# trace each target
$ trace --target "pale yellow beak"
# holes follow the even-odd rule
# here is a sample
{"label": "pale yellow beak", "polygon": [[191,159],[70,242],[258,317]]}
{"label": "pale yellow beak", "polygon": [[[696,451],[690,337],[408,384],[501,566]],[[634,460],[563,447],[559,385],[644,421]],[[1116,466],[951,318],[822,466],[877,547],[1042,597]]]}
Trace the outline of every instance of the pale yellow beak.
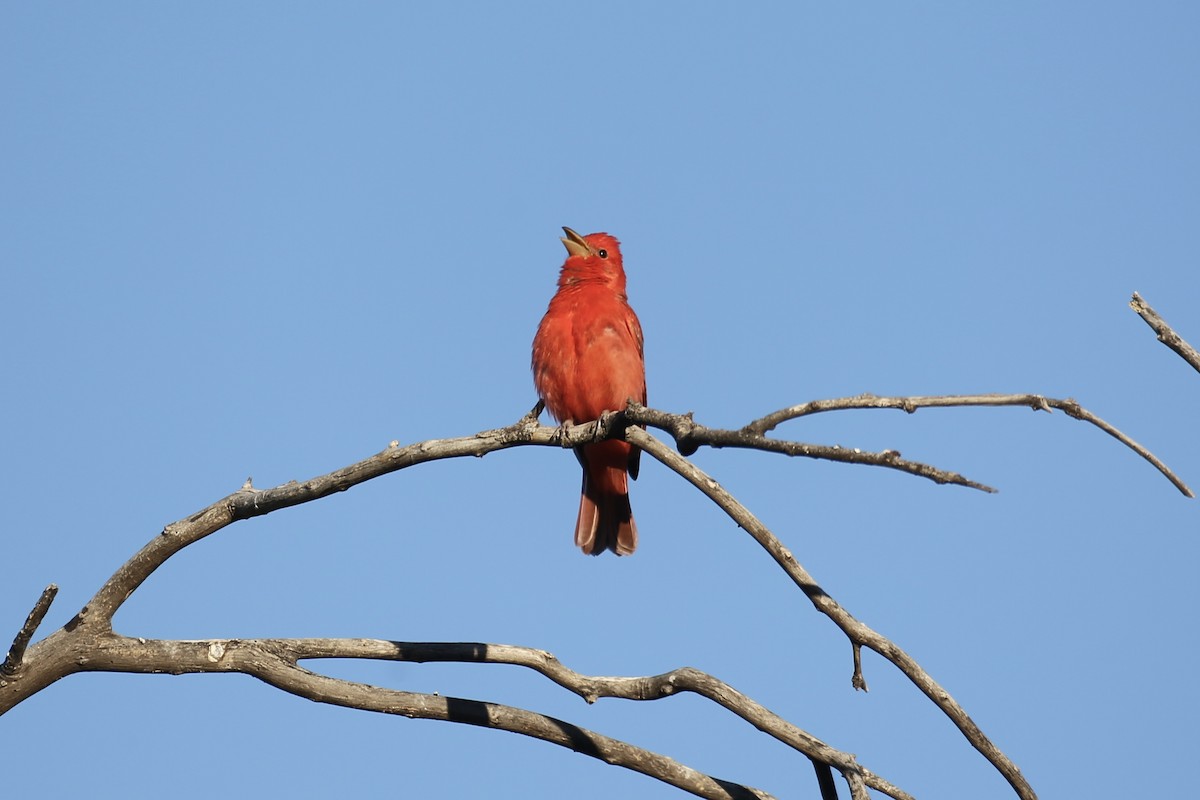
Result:
{"label": "pale yellow beak", "polygon": [[591,249],[581,235],[577,233],[569,227],[563,226],[563,230],[567,235],[561,239],[570,256],[587,256],[591,254]]}

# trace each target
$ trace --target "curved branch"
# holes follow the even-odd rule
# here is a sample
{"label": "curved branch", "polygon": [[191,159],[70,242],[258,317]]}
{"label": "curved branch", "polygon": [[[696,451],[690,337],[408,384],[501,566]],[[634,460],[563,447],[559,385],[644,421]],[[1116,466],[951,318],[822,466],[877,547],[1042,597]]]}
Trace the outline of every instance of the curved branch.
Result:
{"label": "curved branch", "polygon": [[[1023,799],[1035,796],[1014,765],[992,745],[951,697],[902,650],[849,615],[820,588],[770,532],[710,478],[643,431],[628,424],[650,424],[673,433],[683,452],[693,452],[699,445],[745,447],[767,451],[898,469],[944,483],[956,483],[990,491],[989,487],[927,465],[902,460],[894,451],[876,453],[769,439],[764,434],[784,420],[839,407],[899,407],[911,411],[923,405],[1028,405],[1045,410],[1054,406],[1103,428],[1154,463],[1186,493],[1191,492],[1145,449],[1074,403],[1027,395],[938,398],[850,398],[791,407],[757,421],[739,431],[718,431],[696,425],[689,415],[673,415],[634,405],[622,413],[605,415],[601,420],[561,429],[538,425],[536,408],[513,425],[454,439],[436,439],[404,446],[394,441],[384,451],[354,464],[301,483],[293,481],[271,489],[257,490],[248,479],[238,491],[169,526],[120,567],[68,624],[25,650],[50,601],[44,594],[15,640],[4,665],[5,677],[0,677],[0,714],[67,674],[97,668],[97,647],[118,638],[112,631],[112,618],[124,602],[165,561],[185,547],[234,522],[322,498],[380,476],[431,460],[482,455],[513,446],[532,445],[570,448],[612,437],[623,437],[646,450],[700,488],[754,536],[794,580],[814,605],[842,628],[852,642],[855,655],[854,686],[866,689],[858,657],[860,646],[868,646],[893,662],[957,724],[970,741],[1005,775]],[[730,688],[701,673],[676,670],[672,687],[703,694],[816,760],[840,768],[855,797],[864,796],[866,784],[897,797],[905,796],[838,753]],[[545,674],[565,686],[593,679],[548,667]],[[624,697],[613,683],[593,691]],[[176,663],[156,671],[183,671]]]}
{"label": "curved branch", "polygon": [[474,700],[406,692],[353,683],[315,674],[283,660],[264,666],[252,674],[276,688],[315,701],[409,717],[456,722],[517,733],[561,746],[616,766],[620,766],[662,781],[699,797],[715,800],[773,800],[772,795],[754,788],[712,777],[667,757],[549,716],[510,706]]}
{"label": "curved branch", "polygon": [[[664,699],[688,691],[717,703],[776,740],[787,745],[816,763],[835,767],[851,787],[859,783],[898,800],[913,800],[912,796],[858,764],[853,755],[831,747],[715,677],[687,666],[660,675],[639,677],[597,677],[574,672],[545,650],[510,645],[479,643],[402,642],[373,639],[334,639],[322,638],[177,641],[130,638],[109,631],[96,633],[87,644],[76,643],[61,663],[73,665],[70,671],[91,671],[176,674],[238,672],[266,679],[264,670],[277,660],[297,667],[299,661],[318,659],[367,659],[418,663],[441,662],[501,664],[525,667],[535,671],[592,704],[602,696],[641,701]],[[652,778],[679,773],[678,769],[656,761],[634,746],[612,740],[626,749],[628,758],[653,767]],[[507,718],[523,720],[521,729],[493,726],[540,738],[545,726],[515,712]],[[364,701],[363,691],[391,691],[351,684],[355,689],[353,701],[338,703],[366,710],[386,710]],[[696,772],[684,788],[707,797]],[[628,766],[625,762],[590,753],[611,763]],[[739,785],[711,779],[728,789]],[[58,639],[58,648],[67,650],[65,640]],[[432,697],[401,692],[404,697]],[[416,714],[438,720],[444,716]]]}
{"label": "curved branch", "polygon": [[291,694],[318,702],[405,717],[455,722],[506,731],[549,742],[614,765],[627,768],[709,800],[773,800],[772,795],[754,788],[710,776],[662,755],[549,716],[507,705],[460,698],[390,689],[317,674],[297,665],[300,658],[390,658],[394,660],[423,660],[402,657],[401,644],[376,640],[270,639],[179,641],[135,639],[109,632],[97,633],[79,671],[109,671],[143,673],[243,673]]}
{"label": "curved branch", "polygon": [[301,482],[294,481],[269,489],[255,489],[249,480],[237,491],[186,518],[169,525],[112,575],[71,623],[110,628],[112,617],[129,596],[167,559],[189,545],[233,523],[323,498],[387,474],[429,461],[468,456],[480,457],[495,451],[521,445],[566,446],[597,439],[593,426],[578,426],[565,434],[561,429],[540,426],[528,416],[512,425],[454,439],[434,439],[403,446],[394,441],[383,451],[344,468]]}
{"label": "curved branch", "polygon": [[1035,394],[1002,394],[890,397],[881,397],[866,393],[859,396],[812,401],[773,412],[752,422],[743,429],[749,435],[764,435],[783,422],[822,412],[856,409],[899,409],[911,414],[920,408],[970,407],[981,406],[1011,406],[1026,407],[1050,413],[1054,409],[1062,410],[1070,417],[1092,424],[1119,441],[1155,467],[1186,496],[1194,497],[1192,491],[1181,479],[1150,451],[1109,423],[1085,409],[1072,399],[1057,399]]}
{"label": "curved branch", "polygon": [[903,459],[898,451],[892,450],[869,452],[857,449],[767,438],[764,431],[758,431],[749,426],[736,430],[712,429],[694,422],[691,415],[671,414],[631,403],[628,409],[622,412],[629,422],[658,428],[671,434],[683,456],[691,455],[702,446],[751,449],[782,454],[793,457],[803,457],[845,463],[883,467],[926,478],[940,484],[959,485],[994,494],[996,489],[969,479],[957,473],[939,469],[930,465]]}
{"label": "curved branch", "polygon": [[1200,353],[1178,334],[1162,318],[1138,293],[1134,292],[1131,299],[1130,306],[1154,331],[1160,341],[1175,352],[1196,370],[1200,373]]}
{"label": "curved branch", "polygon": [[386,450],[342,469],[299,483],[294,481],[268,490],[256,490],[249,481],[238,491],[183,520],[173,523],[119,568],[72,622],[110,628],[112,617],[133,591],[174,553],[231,523],[322,498],[377,477],[428,461],[468,456],[482,456],[498,450],[524,445],[573,447],[619,435],[628,422],[657,426],[674,434],[682,452],[692,452],[702,443],[718,447],[733,446],[896,469],[944,483],[954,483],[988,491],[995,490],[956,474],[902,459],[894,450],[877,453],[770,439],[763,434],[786,419],[837,407],[899,407],[911,411],[923,405],[1031,405],[1036,408],[1057,407],[1077,418],[1094,423],[1155,464],[1188,497],[1192,493],[1170,470],[1141,446],[1073,402],[1032,395],[987,395],[940,398],[876,398],[868,396],[791,407],[763,418],[738,431],[720,431],[696,425],[689,415],[674,415],[634,405],[620,414],[607,414],[600,420],[566,428],[539,426],[533,410],[515,424],[455,439],[434,439],[405,446],[393,441]]}
{"label": "curved branch", "polygon": [[[110,629],[113,616],[124,602],[166,560],[185,547],[237,521],[247,519],[319,499],[348,489],[369,480],[429,461],[470,456],[479,457],[498,450],[529,445],[571,448],[619,435],[629,420],[663,427],[685,421],[694,428],[689,436],[700,442],[705,431],[723,446],[737,446],[852,463],[869,464],[897,469],[944,483],[956,483],[992,492],[991,488],[927,465],[905,461],[894,450],[876,454],[834,447],[781,442],[758,436],[758,441],[734,441],[741,433],[697,428],[688,417],[637,407],[621,414],[610,414],[597,421],[564,428],[539,425],[532,412],[510,426],[484,431],[471,436],[448,439],[433,439],[404,446],[395,441],[379,453],[338,470],[301,482],[294,481],[269,489],[256,489],[249,480],[237,491],[186,518],[166,526],[163,531],[116,571],[71,623]],[[720,439],[726,432],[733,438]]]}
{"label": "curved branch", "polygon": [[511,645],[475,643],[425,643],[372,640],[296,640],[286,640],[290,655],[299,660],[321,658],[370,658],[418,662],[494,663],[526,667],[539,673],[590,703],[604,697],[643,701],[667,698],[682,691],[698,694],[720,705],[763,732],[817,762],[830,765],[849,778],[850,773],[858,774],[866,785],[898,800],[911,800],[911,796],[892,784],[860,766],[853,755],[833,748],[712,675],[689,667],[682,667],[660,675],[639,677],[600,677],[583,675],[568,668],[549,652]]}
{"label": "curved branch", "polygon": [[[1023,800],[1036,800],[1036,795],[1015,764],[995,746],[951,695],[942,687],[907,653],[888,639],[855,618],[823,590],[815,580],[765,525],[712,478],[657,439],[639,428],[628,428],[626,438],[687,480],[712,500],[760,544],[809,599],[817,610],[829,617],[848,637],[857,652],[858,646],[867,646],[892,663],[946,714],[975,748],[996,767]],[[852,684],[857,688],[866,689],[857,657]]]}

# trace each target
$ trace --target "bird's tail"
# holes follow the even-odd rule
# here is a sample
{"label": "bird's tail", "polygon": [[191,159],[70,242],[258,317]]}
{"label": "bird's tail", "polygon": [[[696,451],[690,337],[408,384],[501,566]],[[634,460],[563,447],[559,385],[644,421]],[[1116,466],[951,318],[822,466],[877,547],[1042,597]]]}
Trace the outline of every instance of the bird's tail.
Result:
{"label": "bird's tail", "polygon": [[574,542],[584,554],[598,555],[609,549],[619,556],[633,554],[637,545],[637,529],[630,506],[627,469],[630,461],[631,445],[617,440],[611,440],[585,446],[577,453],[583,466],[583,481]]}

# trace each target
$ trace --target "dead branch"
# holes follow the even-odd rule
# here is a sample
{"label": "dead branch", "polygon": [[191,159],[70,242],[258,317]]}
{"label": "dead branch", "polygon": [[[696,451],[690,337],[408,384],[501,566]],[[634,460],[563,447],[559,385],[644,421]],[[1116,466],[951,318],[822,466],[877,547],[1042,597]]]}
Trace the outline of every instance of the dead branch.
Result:
{"label": "dead branch", "polygon": [[380,453],[343,468],[299,483],[294,481],[269,489],[255,489],[248,480],[239,490],[188,517],[166,526],[160,536],[146,545],[107,581],[75,619],[76,624],[110,625],[113,615],[142,582],[174,553],[232,523],[315,500],[348,489],[374,478],[429,461],[469,456],[481,456],[510,447],[530,445],[572,447],[620,435],[626,422],[644,423],[680,432],[685,443],[704,444],[711,440],[722,446],[736,446],[851,463],[874,465],[903,471],[944,483],[956,483],[987,491],[994,490],[958,475],[923,464],[903,460],[893,450],[875,454],[836,447],[785,442],[696,426],[690,417],[638,407],[618,415],[607,415],[600,420],[566,428],[539,425],[531,412],[513,425],[454,439],[434,439],[403,446],[394,441]]}
{"label": "dead branch", "polygon": [[770,794],[741,784],[712,777],[662,755],[546,715],[506,705],[452,697],[401,691],[352,682],[310,672],[297,664],[300,658],[389,658],[404,660],[396,643],[368,640],[235,640],[169,641],[125,637],[108,630],[77,626],[70,630],[64,627],[36,645],[37,658],[27,660],[26,672],[0,683],[0,714],[7,710],[34,689],[76,672],[95,671],[139,673],[239,673],[250,675],[281,690],[309,700],[352,708],[409,717],[462,723],[520,734],[562,746],[608,763],[636,771],[709,800],[773,800]]}
{"label": "dead branch", "polygon": [[42,593],[27,617],[26,621],[16,635],[5,660],[0,667],[0,676],[6,676],[11,677],[20,671],[27,646],[46,615],[58,591],[58,587],[51,583]]}
{"label": "dead branch", "polygon": [[[80,671],[147,673],[240,673],[252,675],[297,695],[362,709],[430,719],[447,719],[443,714],[445,697],[399,692],[380,708],[377,700],[364,705],[362,691],[387,693],[393,690],[341,681],[298,668],[299,661],[321,659],[365,659],[416,663],[447,662],[515,665],[533,670],[592,704],[602,696],[648,702],[690,691],[715,702],[762,731],[818,763],[835,767],[852,786],[852,779],[897,800],[912,800],[912,796],[861,766],[851,754],[832,748],[717,678],[688,666],[658,675],[639,677],[601,677],[584,675],[571,670],[547,651],[511,645],[480,643],[399,642],[374,639],[224,639],[189,641],[149,640],[99,632],[80,665]],[[521,716],[522,710],[480,703],[484,706],[506,709],[499,719],[522,720],[521,724],[510,727],[489,722],[487,726],[541,738],[542,724],[527,726],[531,718]],[[311,695],[313,678],[323,679],[322,688],[344,683],[338,691],[345,703]],[[650,753],[611,739],[612,752],[629,747],[639,763],[654,763]],[[710,796],[700,773],[694,773],[683,788],[701,796]],[[745,787],[712,778],[734,797]],[[616,764],[611,758],[572,746],[577,750]],[[678,766],[663,773],[678,774]],[[767,796],[754,789],[750,796]],[[644,773],[663,779],[662,773]],[[604,739],[590,731],[588,737]]]}
{"label": "dead branch", "polygon": [[[573,447],[619,434],[626,422],[651,425],[673,433],[683,452],[693,452],[698,445],[732,446],[897,469],[944,483],[956,483],[992,492],[991,488],[927,465],[905,461],[894,450],[875,454],[835,447],[784,442],[760,435],[778,423],[802,414],[798,405],[760,419],[741,431],[722,431],[697,425],[689,415],[676,415],[632,405],[623,415],[608,415],[595,422],[564,428],[539,426],[532,412],[513,425],[454,439],[435,439],[404,446],[394,442],[382,452],[344,468],[300,483],[294,481],[268,490],[253,489],[248,480],[241,489],[185,519],[170,524],[113,575],[73,621],[108,626],[115,612],[146,578],[175,552],[234,522],[325,497],[386,474],[429,461],[467,456],[480,456],[514,446],[529,445]],[[842,401],[846,407],[916,407],[920,404],[935,404],[1016,405],[1044,404],[1064,409],[1069,415],[1095,423],[1148,459],[1189,497],[1192,491],[1148,451],[1071,401],[1054,400],[1036,395],[984,396],[973,398],[909,398],[847,398]]]}
{"label": "dead branch", "polygon": [[[967,738],[1003,773],[1023,799],[1035,797],[1015,766],[988,740],[953,699],[902,650],[848,614],[826,594],[764,526],[703,472],[631,423],[660,427],[674,435],[682,452],[693,452],[698,446],[737,447],[896,469],[938,481],[992,491],[989,487],[931,466],[903,460],[893,450],[879,453],[766,438],[765,434],[781,421],[832,408],[809,404],[776,412],[737,431],[721,431],[697,425],[689,415],[675,415],[636,406],[593,422],[562,429],[538,425],[536,408],[513,425],[459,438],[430,440],[403,446],[395,442],[374,456],[302,483],[293,481],[270,489],[256,489],[249,480],[236,492],[167,527],[120,567],[66,626],[29,645],[55,594],[53,585],[44,592],[15,639],[0,674],[0,714],[59,679],[79,671],[114,670],[143,672],[240,671],[310,699],[391,713],[483,725],[545,739],[648,774],[706,797],[763,797],[761,792],[706,776],[663,757],[531,712],[500,705],[414,694],[356,684],[314,674],[297,666],[298,659],[335,656],[290,651],[274,639],[258,643],[259,658],[230,659],[254,642],[149,642],[113,634],[112,619],[117,610],[161,564],[185,547],[233,523],[319,499],[383,475],[432,460],[483,455],[510,447],[527,445],[571,447],[623,435],[696,485],[757,539],[821,612],[830,617],[850,638],[856,656],[854,686],[866,689],[857,652],[865,645],[892,661],[955,722]],[[840,770],[856,799],[866,797],[867,785],[895,798],[908,798],[903,792],[857,765],[852,757],[825,744],[709,675],[685,668],[649,678],[592,678],[574,673],[540,651],[487,645],[491,658],[506,658],[534,669],[589,700],[604,696],[652,699],[683,690],[701,694],[814,760]],[[853,398],[818,403],[841,403],[841,407],[915,407],[952,404],[1053,406],[1098,425],[1145,456],[1186,492],[1181,483],[1143,448],[1074,403],[1026,395],[973,398]],[[406,645],[408,655],[454,654],[469,661],[468,645]],[[393,654],[356,657],[395,657],[397,643],[384,643]],[[188,649],[203,644],[203,652]]]}
{"label": "dead branch", "polygon": [[1186,496],[1194,497],[1192,491],[1181,479],[1150,451],[1115,427],[1081,406],[1074,399],[1057,399],[1035,394],[998,394],[896,397],[880,397],[866,393],[859,396],[812,401],[773,412],[752,422],[742,429],[749,436],[762,436],[784,422],[813,414],[831,411],[857,409],[898,409],[910,414],[921,408],[974,407],[979,406],[1018,406],[1051,413],[1054,408],[1064,411],[1068,416],[1094,425],[1132,450],[1155,467]]}
{"label": "dead branch", "polygon": [[[664,756],[545,715],[506,705],[460,698],[402,691],[352,682],[314,673],[298,665],[299,660],[309,658],[367,658],[406,661],[427,660],[407,657],[404,644],[375,640],[300,639],[169,641],[131,639],[107,633],[85,669],[128,672],[235,672],[251,675],[283,691],[318,702],[412,718],[455,722],[511,732],[546,741],[612,764],[630,769],[673,785],[696,796],[718,800],[769,800],[771,795],[748,786],[711,777]],[[466,645],[473,648],[495,647],[490,645]]]}
{"label": "dead branch", "polygon": [[[760,544],[809,599],[817,610],[829,617],[847,636],[857,652],[859,646],[867,646],[892,663],[950,718],[972,745],[997,768],[1023,800],[1036,800],[1036,795],[1015,764],[991,742],[948,692],[926,673],[914,659],[892,642],[855,618],[828,595],[770,530],[710,476],[641,429],[630,427],[625,438],[686,479],[712,500]],[[867,688],[861,673],[861,661],[856,657],[852,684],[857,688]]]}
{"label": "dead branch", "polygon": [[[165,528],[115,572],[66,626],[26,649],[54,594],[44,594],[14,643],[7,664],[13,674],[0,681],[0,714],[64,676],[83,671],[108,670],[161,672],[230,671],[219,667],[227,645],[217,644],[204,652],[205,662],[181,660],[183,643],[174,643],[170,658],[158,658],[146,650],[148,642],[119,636],[112,631],[112,619],[118,609],[154,571],[176,552],[232,523],[321,498],[379,476],[430,460],[486,453],[523,444],[569,447],[621,433],[622,421],[614,419],[562,429],[541,426],[529,415],[511,426],[456,439],[432,440],[402,447],[395,443],[368,459],[302,483],[294,481],[271,489],[256,489],[249,479],[236,492]],[[855,787],[870,785],[896,798],[908,798],[900,789],[860,768],[848,754],[837,751],[708,675],[685,669],[661,678],[657,696],[666,696],[672,691],[693,691],[714,700],[763,730],[842,772],[855,797],[867,797]],[[628,745],[588,733],[606,745],[599,757],[640,771],[657,770],[655,777],[706,796],[758,796],[757,791],[713,779]],[[567,725],[522,710],[484,704],[505,711],[493,726],[564,744],[564,738],[546,732]],[[642,685],[635,694],[618,679],[608,685],[559,667],[545,666],[547,676],[574,690],[590,681],[586,694],[641,699],[651,688]],[[329,693],[327,702],[350,702],[331,679],[301,670],[307,681],[318,681]],[[247,672],[274,684],[282,680],[279,665],[266,662]],[[311,683],[302,682],[286,690],[315,699]],[[117,660],[118,642],[136,657]],[[398,712],[420,717],[418,705],[410,705]],[[504,726],[505,720],[521,725],[524,730]],[[387,711],[365,703],[355,707]]]}
{"label": "dead branch", "polygon": [[959,485],[994,494],[996,489],[967,478],[957,473],[944,470],[922,463],[903,459],[898,451],[891,450],[868,452],[858,449],[769,438],[748,426],[739,430],[712,429],[695,422],[690,414],[672,414],[632,404],[624,413],[628,421],[661,429],[672,435],[681,454],[690,455],[701,447],[751,449],[797,457],[803,457],[845,463],[883,467],[926,478],[940,484]]}
{"label": "dead branch", "polygon": [[1138,293],[1134,292],[1129,306],[1154,330],[1160,342],[1174,351],[1196,370],[1200,373],[1200,353],[1178,334],[1165,321]]}

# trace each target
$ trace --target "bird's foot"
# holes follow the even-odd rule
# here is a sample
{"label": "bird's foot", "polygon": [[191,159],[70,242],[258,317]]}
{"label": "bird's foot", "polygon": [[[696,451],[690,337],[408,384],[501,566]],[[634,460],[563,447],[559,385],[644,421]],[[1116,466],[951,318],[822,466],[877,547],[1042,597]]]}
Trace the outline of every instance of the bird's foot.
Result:
{"label": "bird's foot", "polygon": [[604,430],[608,427],[611,420],[616,412],[606,410],[602,412],[595,422],[595,429],[593,435],[598,439],[599,439]]}
{"label": "bird's foot", "polygon": [[552,439],[563,445],[567,438],[566,433],[568,429],[574,426],[574,421],[569,419],[563,421],[556,429],[556,431],[552,438]]}

